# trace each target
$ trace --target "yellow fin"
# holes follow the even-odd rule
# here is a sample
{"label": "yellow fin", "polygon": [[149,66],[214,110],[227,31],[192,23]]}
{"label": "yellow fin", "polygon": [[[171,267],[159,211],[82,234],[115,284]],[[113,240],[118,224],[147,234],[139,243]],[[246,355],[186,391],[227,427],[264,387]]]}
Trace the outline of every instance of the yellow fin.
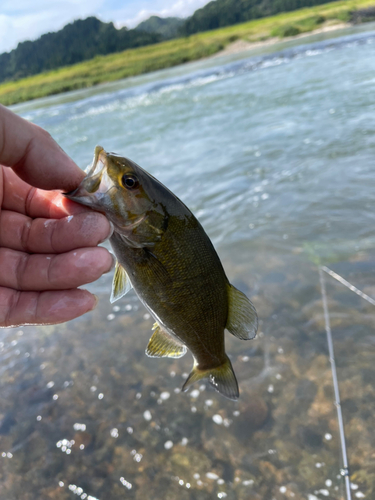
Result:
{"label": "yellow fin", "polygon": [[219,392],[228,399],[237,400],[239,396],[238,384],[229,358],[226,355],[226,359],[224,363],[218,367],[205,370],[200,370],[195,362],[192,371],[182,387],[182,391],[186,392],[189,386],[195,382],[202,379],[207,378],[212,386]]}
{"label": "yellow fin", "polygon": [[154,332],[148,344],[146,351],[146,355],[150,357],[162,357],[179,358],[183,356],[187,351],[186,346],[181,343],[173,338],[167,333],[163,330],[161,326],[156,322],[153,327]]}
{"label": "yellow fin", "polygon": [[132,287],[131,282],[126,272],[122,266],[117,262],[116,263],[115,271],[113,280],[111,297],[110,298],[110,302],[112,303],[116,301],[125,295]]}
{"label": "yellow fin", "polygon": [[256,335],[258,326],[258,319],[256,311],[250,300],[240,291],[230,284],[228,284],[228,315],[226,329],[235,336],[240,339],[245,340],[253,339]]}

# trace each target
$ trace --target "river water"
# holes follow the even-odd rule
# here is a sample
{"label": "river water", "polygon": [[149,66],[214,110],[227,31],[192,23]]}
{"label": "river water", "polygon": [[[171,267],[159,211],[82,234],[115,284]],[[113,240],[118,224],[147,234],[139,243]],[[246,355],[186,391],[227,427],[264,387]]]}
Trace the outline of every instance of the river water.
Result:
{"label": "river water", "polygon": [[[204,384],[193,386],[186,395],[179,390],[193,362],[189,355],[177,360],[147,358],[144,353],[154,323],[132,292],[112,306],[109,302],[112,275],[108,275],[88,287],[101,298],[97,310],[65,325],[0,330],[0,497],[6,499],[170,499],[309,500],[346,498],[340,468],[341,449],[327,346],[318,267],[324,264],[369,295],[375,296],[374,179],[375,139],[375,25],[369,25],[337,34],[321,35],[241,54],[207,60],[86,90],[15,106],[17,112],[45,128],[83,169],[90,163],[95,145],[132,158],[175,192],[199,218],[216,247],[231,282],[250,296],[260,317],[260,334],[249,344],[228,336],[226,345],[240,383],[240,402],[227,401]],[[372,498],[375,493],[374,439],[375,413],[375,311],[373,306],[327,275],[327,292],[348,449],[353,498]]]}

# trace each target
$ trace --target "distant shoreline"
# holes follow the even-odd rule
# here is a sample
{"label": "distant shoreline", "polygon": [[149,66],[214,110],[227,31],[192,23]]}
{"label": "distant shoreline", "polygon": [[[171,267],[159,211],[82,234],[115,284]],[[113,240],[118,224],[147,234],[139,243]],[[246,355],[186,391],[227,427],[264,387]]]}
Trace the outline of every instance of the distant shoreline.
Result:
{"label": "distant shoreline", "polygon": [[281,38],[277,37],[273,37],[266,40],[253,42],[248,42],[242,39],[232,42],[222,50],[205,59],[211,59],[233,54],[250,51],[250,50],[262,47],[275,45],[282,42],[304,38],[317,34],[329,32],[351,27],[353,25],[349,23],[338,23],[336,24],[329,24],[320,28],[311,31],[288,37]]}
{"label": "distant shoreline", "polygon": [[0,103],[8,106],[66,92],[87,88],[177,66],[185,63],[233,54],[304,38],[316,34],[335,31],[352,26],[349,22],[354,11],[374,6],[375,0],[337,0],[333,2],[276,15],[197,34],[184,38],[178,38],[154,44],[96,57],[92,59],[25,78],[0,84]]}

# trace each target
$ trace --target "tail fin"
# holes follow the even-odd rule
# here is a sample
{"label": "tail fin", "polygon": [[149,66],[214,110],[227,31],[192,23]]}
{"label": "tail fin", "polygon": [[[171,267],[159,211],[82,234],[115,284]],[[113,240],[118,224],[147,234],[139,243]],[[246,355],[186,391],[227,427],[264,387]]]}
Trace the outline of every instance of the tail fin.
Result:
{"label": "tail fin", "polygon": [[224,396],[233,400],[237,400],[239,396],[238,384],[229,358],[226,355],[226,359],[224,363],[218,367],[205,370],[200,370],[196,364],[195,364],[189,376],[182,387],[182,391],[187,391],[188,387],[195,382],[204,378],[208,378],[211,385]]}

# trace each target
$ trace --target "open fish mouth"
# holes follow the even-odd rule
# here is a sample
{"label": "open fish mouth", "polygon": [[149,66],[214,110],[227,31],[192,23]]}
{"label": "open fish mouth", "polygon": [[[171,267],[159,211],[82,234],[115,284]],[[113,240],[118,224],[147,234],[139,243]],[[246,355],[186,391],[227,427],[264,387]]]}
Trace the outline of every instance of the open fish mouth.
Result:
{"label": "open fish mouth", "polygon": [[64,194],[68,199],[93,208],[100,209],[100,203],[102,199],[110,194],[109,191],[117,188],[107,172],[107,154],[101,146],[97,146],[95,149],[94,159],[92,164],[86,170],[87,175],[76,189],[70,192]]}
{"label": "open fish mouth", "polygon": [[100,174],[106,166],[106,153],[103,148],[104,147],[98,146],[96,146],[95,149],[94,153],[94,157],[92,165],[89,165],[85,170],[87,177],[91,177],[97,174]]}
{"label": "open fish mouth", "polygon": [[69,199],[82,205],[84,205],[103,213],[111,220],[117,230],[125,235],[137,228],[146,218],[148,214],[133,214],[129,211],[123,210],[123,216],[120,225],[118,220],[113,220],[108,212],[108,207],[112,205],[115,199],[118,188],[108,173],[108,157],[106,151],[100,146],[96,146],[93,161],[85,170],[86,176],[75,190],[63,194]]}

